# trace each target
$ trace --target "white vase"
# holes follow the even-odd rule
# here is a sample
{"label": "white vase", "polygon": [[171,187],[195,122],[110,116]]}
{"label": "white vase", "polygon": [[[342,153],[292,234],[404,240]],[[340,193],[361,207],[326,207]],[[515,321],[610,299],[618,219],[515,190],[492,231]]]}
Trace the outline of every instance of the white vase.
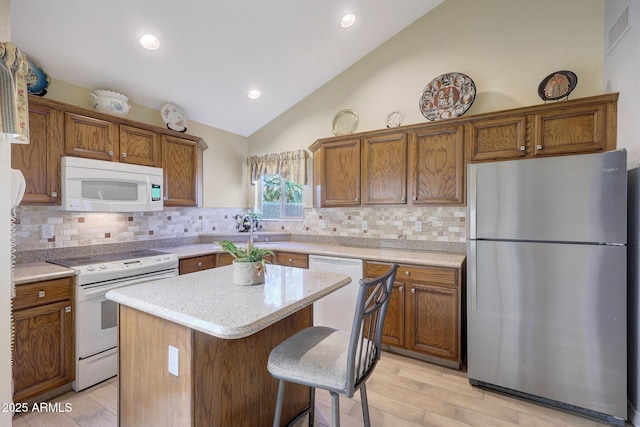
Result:
{"label": "white vase", "polygon": [[253,285],[265,283],[265,270],[260,271],[259,269],[260,262],[239,262],[235,259],[233,262],[233,283],[237,285]]}

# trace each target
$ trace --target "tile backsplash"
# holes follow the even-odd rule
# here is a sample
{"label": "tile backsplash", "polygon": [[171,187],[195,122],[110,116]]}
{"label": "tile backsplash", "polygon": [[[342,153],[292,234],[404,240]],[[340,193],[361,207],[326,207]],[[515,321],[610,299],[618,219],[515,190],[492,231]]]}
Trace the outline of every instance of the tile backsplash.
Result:
{"label": "tile backsplash", "polygon": [[[17,208],[16,229],[16,250],[28,250],[69,247],[174,238],[196,237],[204,233],[226,233],[235,231],[234,215],[246,212],[246,208],[165,208],[162,212],[121,213],[67,212],[58,208],[29,206]],[[379,207],[327,209],[304,208],[304,220],[260,221],[261,231],[285,232],[303,236],[352,237],[462,243],[466,242],[466,207]],[[53,225],[53,238],[43,238],[42,229],[45,224]]]}

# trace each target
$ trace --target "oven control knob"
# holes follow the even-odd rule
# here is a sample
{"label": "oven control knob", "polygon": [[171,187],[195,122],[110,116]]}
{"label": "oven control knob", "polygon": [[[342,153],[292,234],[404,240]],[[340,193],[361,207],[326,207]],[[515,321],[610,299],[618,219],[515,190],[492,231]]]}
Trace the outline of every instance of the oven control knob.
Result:
{"label": "oven control knob", "polygon": [[95,270],[94,266],[90,265],[87,267],[87,271],[95,271]]}
{"label": "oven control knob", "polygon": [[161,257],[157,257],[156,256],[155,261],[161,261],[162,260]]}
{"label": "oven control knob", "polygon": [[98,267],[102,270],[108,269],[106,268],[108,267],[104,264],[103,264]]}

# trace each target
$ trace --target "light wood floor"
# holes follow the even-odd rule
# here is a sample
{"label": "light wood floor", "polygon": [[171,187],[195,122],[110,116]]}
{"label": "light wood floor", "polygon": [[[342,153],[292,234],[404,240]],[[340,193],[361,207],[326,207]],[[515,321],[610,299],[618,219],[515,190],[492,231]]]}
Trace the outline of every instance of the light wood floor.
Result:
{"label": "light wood floor", "polygon": [[[405,427],[428,426],[454,427],[458,426],[495,427],[522,426],[533,427],[608,426],[592,420],[496,393],[471,387],[464,373],[385,352],[367,385],[372,426],[380,427]],[[72,411],[68,413],[29,413],[14,417],[13,427],[75,427],[117,427],[117,379],[113,378],[80,393],[70,392],[54,399],[54,402],[71,403]],[[340,397],[341,423],[343,427],[362,427],[362,414],[358,392],[353,400]],[[330,426],[330,399],[329,394],[318,390],[316,397],[316,426]]]}

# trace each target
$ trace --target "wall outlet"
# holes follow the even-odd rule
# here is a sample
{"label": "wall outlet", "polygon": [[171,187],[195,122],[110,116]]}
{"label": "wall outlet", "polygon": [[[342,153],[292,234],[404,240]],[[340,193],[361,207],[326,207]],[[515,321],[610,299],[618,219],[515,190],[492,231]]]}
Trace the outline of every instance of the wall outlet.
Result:
{"label": "wall outlet", "polygon": [[422,230],[422,222],[420,221],[415,221],[414,231],[421,232]]}
{"label": "wall outlet", "polygon": [[53,228],[54,228],[53,224],[43,224],[42,227],[41,231],[42,239],[50,239],[54,237],[54,235]]}
{"label": "wall outlet", "polygon": [[366,220],[365,222],[363,219],[362,224],[362,230],[365,231],[368,229],[368,225]]}
{"label": "wall outlet", "polygon": [[179,376],[179,349],[169,345],[168,348],[168,372],[173,375]]}

